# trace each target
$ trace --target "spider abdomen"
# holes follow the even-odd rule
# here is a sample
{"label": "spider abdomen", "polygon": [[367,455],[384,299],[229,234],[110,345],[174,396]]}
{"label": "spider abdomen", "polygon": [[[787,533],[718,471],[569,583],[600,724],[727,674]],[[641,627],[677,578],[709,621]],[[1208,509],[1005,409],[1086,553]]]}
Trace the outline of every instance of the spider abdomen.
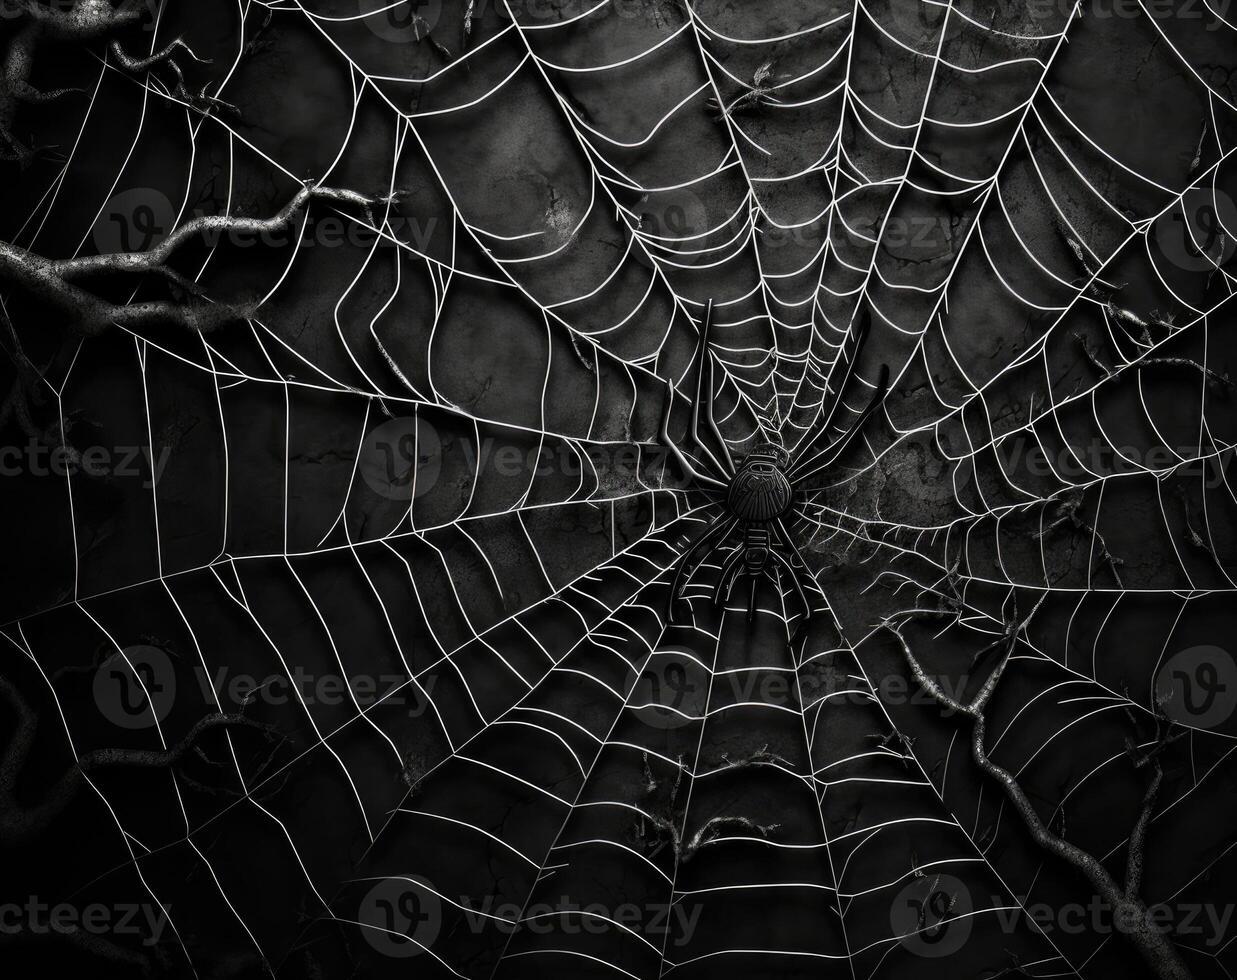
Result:
{"label": "spider abdomen", "polygon": [[768,524],[750,524],[744,526],[743,543],[743,565],[749,575],[755,575],[765,570],[769,563],[772,546],[770,531]]}
{"label": "spider abdomen", "polygon": [[756,466],[742,465],[731,482],[728,494],[728,506],[732,514],[740,519],[752,521],[770,521],[785,514],[790,508],[792,500],[792,489],[785,475],[777,467],[767,464]]}

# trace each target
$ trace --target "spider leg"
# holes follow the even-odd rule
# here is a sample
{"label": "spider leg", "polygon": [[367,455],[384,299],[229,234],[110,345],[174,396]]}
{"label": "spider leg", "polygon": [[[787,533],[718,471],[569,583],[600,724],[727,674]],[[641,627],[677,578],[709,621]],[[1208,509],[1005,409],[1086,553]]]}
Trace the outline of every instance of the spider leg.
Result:
{"label": "spider leg", "polygon": [[682,469],[690,479],[700,484],[704,487],[724,491],[727,485],[714,477],[697,471],[676,443],[669,436],[669,423],[671,411],[676,390],[673,382],[669,382],[667,394],[664,403],[660,431],[660,438],[663,443],[671,452]]}
{"label": "spider leg", "polygon": [[806,561],[799,550],[783,520],[779,518],[773,522],[776,531],[785,546],[789,550],[800,567],[801,574],[806,574],[814,589],[827,604],[827,597],[812,573]]}
{"label": "spider leg", "polygon": [[1010,637],[1007,635],[1003,635],[985,646],[973,654],[972,659],[972,667],[976,665],[992,650],[1009,642]]}
{"label": "spider leg", "polygon": [[801,574],[784,555],[778,552],[772,552],[773,556],[788,572],[804,611],[804,619],[796,629],[794,636],[796,636],[805,628],[812,618],[814,610],[807,597],[800,579]]}
{"label": "spider leg", "polygon": [[721,607],[728,600],[734,582],[740,570],[737,566],[743,557],[744,549],[740,546],[728,557],[722,568],[714,593],[714,603],[716,607]]}
{"label": "spider leg", "polygon": [[786,477],[797,490],[798,485],[824,472],[836,462],[855,439],[871,416],[881,404],[888,390],[889,378],[889,369],[887,364],[882,364],[878,381],[874,392],[868,404],[844,435],[823,450],[792,467]]}
{"label": "spider leg", "polygon": [[[697,359],[697,380],[696,397],[693,410],[692,439],[724,476],[733,476],[735,471],[729,450],[716,422],[713,409],[714,389],[714,364],[709,342],[714,300],[710,299],[707,304],[701,333]],[[702,405],[708,429],[715,441],[719,452],[716,457],[700,436],[700,420]]]}
{"label": "spider leg", "polygon": [[749,575],[750,587],[747,612],[746,621],[749,625],[753,622],[756,606],[756,596],[758,581],[758,575]]}
{"label": "spider leg", "polygon": [[805,610],[804,618],[791,637],[792,644],[809,626],[815,611],[802,587],[802,577],[806,577],[815,592],[819,595],[827,607],[828,599],[803,557],[783,520],[779,518],[774,523],[775,531],[800,567],[796,570],[788,563],[795,575],[795,583]]}
{"label": "spider leg", "polygon": [[724,513],[713,520],[703,533],[679,558],[676,563],[667,610],[667,624],[673,624],[675,605],[680,596],[685,579],[695,564],[694,557],[706,544],[724,539],[735,523],[735,519]]}
{"label": "spider leg", "polygon": [[865,308],[856,327],[843,375],[834,388],[831,384],[832,380],[831,374],[826,379],[826,387],[832,387],[835,396],[832,404],[826,413],[822,400],[821,414],[817,416],[811,429],[800,441],[793,453],[788,469],[793,470],[801,460],[812,458],[820,449],[819,443],[826,437],[840,405],[841,392],[845,390],[855,371],[859,353],[870,330],[871,324],[871,311]]}

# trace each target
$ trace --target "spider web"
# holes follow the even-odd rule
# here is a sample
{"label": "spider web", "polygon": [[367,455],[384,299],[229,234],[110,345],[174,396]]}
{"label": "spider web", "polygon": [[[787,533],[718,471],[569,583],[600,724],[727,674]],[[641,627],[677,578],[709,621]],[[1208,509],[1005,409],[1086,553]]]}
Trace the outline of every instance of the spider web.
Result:
{"label": "spider web", "polygon": [[[1107,969],[1128,954],[1105,932],[1042,928],[1028,910],[1079,900],[1079,882],[1036,849],[1001,795],[974,772],[956,720],[889,681],[907,676],[882,621],[916,612],[906,634],[932,668],[966,679],[971,655],[1039,601],[989,725],[988,747],[1079,845],[1106,859],[1122,855],[1143,788],[1130,775],[1125,739],[1155,712],[1158,677],[1177,651],[1232,635],[1231,359],[1235,174],[1232,18],[1212,5],[1134,10],[891,3],[735,5],[618,0],[572,5],[406,4],[239,0],[229,22],[162,7],[152,46],[178,32],[215,56],[210,93],[239,104],[242,117],[189,112],[154,75],[135,81],[102,61],[79,132],[15,239],[36,250],[66,221],[98,229],[117,193],[150,182],[166,189],[175,214],[271,212],[308,177],[383,198],[363,240],[324,247],[327,219],[361,220],[313,203],[299,241],[244,254],[228,241],[205,248],[192,271],[214,296],[255,289],[263,299],[247,323],[213,335],[120,334],[62,351],[46,379],[62,420],[84,415],[168,461],[142,485],[107,490],[74,473],[44,503],[64,594],[37,597],[4,630],[17,661],[41,675],[46,718],[60,719],[73,758],[116,744],[169,749],[206,713],[240,711],[282,733],[273,759],[226,732],[221,756],[131,783],[89,778],[129,857],[98,876],[133,874],[172,924],[160,953],[175,971],[212,976],[226,960],[299,975],[420,971],[423,976],[669,976],[717,971],[863,978],[914,973],[939,957],[960,977],[1015,966],[1045,978]],[[725,553],[711,552],[688,584],[685,622],[666,622],[670,572],[718,506],[686,484],[656,440],[667,380],[677,385],[671,432],[683,439],[704,309],[712,299],[717,419],[734,454],[770,437],[792,448],[823,419],[842,433],[888,362],[892,391],[861,441],[798,509],[793,527],[816,578],[812,627],[792,646],[801,615],[790,581],[762,582],[750,627],[744,595],[715,610],[711,593]],[[1189,728],[1155,828],[1146,902],[1184,901],[1232,871],[1231,840],[1192,816],[1223,804],[1235,728],[1231,720]],[[82,696],[98,663],[128,665],[154,724],[119,733]],[[381,679],[375,696],[263,698],[224,681],[299,676]],[[1179,939],[1199,975],[1228,975],[1233,960],[1224,936]],[[861,310],[874,321],[850,384],[836,368]],[[118,144],[91,160],[105,105],[126,107]],[[168,675],[139,669],[139,637],[166,653]],[[903,912],[944,890],[947,924]],[[79,172],[103,170],[105,193],[85,206]],[[138,414],[106,408],[118,385]]]}

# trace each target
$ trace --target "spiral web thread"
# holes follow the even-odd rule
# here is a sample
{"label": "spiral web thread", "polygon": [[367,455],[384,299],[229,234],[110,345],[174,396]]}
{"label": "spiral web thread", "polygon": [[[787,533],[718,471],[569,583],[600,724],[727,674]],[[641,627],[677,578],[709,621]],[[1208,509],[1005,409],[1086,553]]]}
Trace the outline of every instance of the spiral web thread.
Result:
{"label": "spiral web thread", "polygon": [[[161,534],[160,480],[145,490],[152,574],[102,586],[75,545],[75,591],[56,607],[4,628],[10,644],[53,680],[39,639],[50,619],[121,652],[126,641],[102,603],[124,593],[180,623],[182,667],[211,674],[237,649],[256,651],[284,675],[313,657],[346,676],[390,670],[403,678],[373,704],[287,705],[295,752],[258,776],[239,752],[229,758],[231,797],[203,800],[167,774],[184,833],[151,841],[97,783],[151,898],[168,908],[179,959],[203,970],[178,884],[150,867],[187,846],[207,872],[195,885],[272,968],[331,931],[365,954],[385,927],[365,913],[375,883],[400,881],[443,920],[433,935],[408,928],[418,969],[474,978],[528,968],[658,977],[731,964],[863,978],[896,971],[921,923],[900,929],[889,907],[908,886],[943,875],[968,883],[972,937],[1034,901],[1044,862],[1008,843],[1023,831],[994,788],[966,779],[966,745],[947,724],[945,749],[882,699],[879,615],[936,615],[918,644],[924,658],[948,638],[974,650],[1001,634],[1013,603],[1046,599],[1014,659],[1027,685],[987,738],[1011,772],[1031,772],[1041,751],[1082,752],[1094,768],[1055,805],[1059,812],[1127,758],[1109,720],[1153,711],[1153,680],[1186,617],[1231,603],[1232,441],[1220,324],[1233,293],[1225,189],[1233,190],[1234,88],[1211,58],[1234,40],[1234,23],[1208,4],[1201,19],[1097,16],[1096,11],[863,2],[810,11],[769,3],[740,15],[710,4],[597,4],[539,17],[484,9],[461,46],[462,11],[443,11],[432,34],[455,53],[442,59],[415,21],[404,44],[377,42],[369,26],[405,9],[241,0],[231,69],[217,62],[216,96],[233,95],[253,38],[273,30],[332,59],[353,112],[330,168],[315,178],[392,197],[374,210],[376,243],[330,259],[351,271],[317,337],[288,330],[286,292],[312,285],[324,254],[292,248],[253,319],[223,335],[130,337],[149,433],[164,424],[147,386],[159,372],[206,393],[218,416],[213,465],[226,473],[211,559],[186,563]],[[655,440],[667,379],[679,388],[672,430],[683,440],[700,321],[713,299],[718,421],[736,457],[758,437],[794,445],[840,400],[836,431],[865,404],[880,362],[892,366],[892,392],[858,448],[801,505],[793,527],[818,575],[814,624],[799,646],[787,643],[801,614],[788,580],[765,584],[749,631],[742,588],[721,612],[710,601],[723,554],[710,553],[686,590],[690,618],[667,624],[668,570],[718,507],[685,485]],[[376,426],[409,418],[437,439],[437,483],[384,500],[365,479]],[[188,142],[225,154],[228,202],[238,160],[293,187],[303,177],[230,117],[183,110]],[[1197,111],[1196,145],[1157,147],[1109,125],[1125,92],[1165,86],[1164,115]],[[522,168],[559,160],[541,225],[484,197],[514,157],[467,155],[484,145],[513,146]],[[1037,976],[1077,975],[1112,937],[1077,937],[1068,948],[1024,918],[1015,936],[996,940]],[[237,863],[214,858],[203,842],[262,824],[261,865],[301,895],[299,910],[263,907]],[[1164,812],[1193,805],[1228,759],[1232,734],[1191,731],[1189,773]],[[246,481],[252,412],[274,419],[277,502]],[[23,229],[21,243],[35,248],[87,143],[93,99],[78,142]],[[1122,656],[1107,633],[1133,603],[1156,610],[1147,650]],[[506,444],[577,464],[502,477],[479,460]],[[154,74],[145,79],[129,165],[149,128],[179,108]],[[831,384],[857,310],[872,308],[873,328],[850,386]],[[281,794],[310,775],[345,803],[320,822]],[[1187,210],[1211,198],[1212,233],[1175,264],[1163,228],[1195,234]],[[432,243],[406,234],[417,209],[441,216]],[[85,343],[54,394],[63,399],[92,359]],[[1115,820],[1094,851],[1120,854],[1129,828]],[[339,459],[307,478],[304,454],[329,447]],[[297,427],[330,416],[320,442],[298,447]],[[1183,889],[1227,860],[1227,849],[1185,872]],[[1037,448],[1059,466],[1030,475],[1018,463]],[[610,465],[621,446],[641,450],[634,472]],[[686,700],[654,709],[668,676]],[[1149,48],[1144,65],[1118,56],[1122,43]],[[470,353],[485,363],[474,376],[449,367]],[[149,735],[166,748],[182,734],[161,723]],[[331,523],[305,514],[334,494]],[[620,900],[642,908],[637,922],[611,913]],[[99,85],[133,83],[102,63]],[[489,895],[507,911],[468,916]],[[519,361],[495,356],[519,332]],[[61,711],[74,755],[87,750]],[[1128,453],[1172,447],[1159,463]],[[1100,463],[1066,446],[1099,445]],[[1174,404],[1150,397],[1152,376]]]}

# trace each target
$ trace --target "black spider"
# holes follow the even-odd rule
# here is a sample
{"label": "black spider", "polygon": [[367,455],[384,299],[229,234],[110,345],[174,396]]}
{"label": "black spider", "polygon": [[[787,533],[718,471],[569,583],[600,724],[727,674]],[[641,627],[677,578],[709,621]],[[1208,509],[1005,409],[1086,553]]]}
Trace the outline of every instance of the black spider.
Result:
{"label": "black spider", "polygon": [[[816,584],[784,521],[793,510],[807,482],[828,470],[842,455],[887,394],[889,366],[882,364],[876,389],[868,404],[844,435],[821,446],[841,404],[841,394],[854,373],[859,351],[871,326],[871,313],[865,310],[853,335],[843,375],[835,388],[833,404],[821,412],[815,428],[802,438],[793,455],[774,443],[758,443],[736,465],[713,415],[713,363],[708,342],[714,302],[708,301],[697,356],[696,394],[688,436],[701,452],[701,463],[708,471],[701,473],[669,437],[668,426],[676,387],[670,382],[661,420],[660,437],[690,479],[707,492],[724,494],[724,509],[678,560],[673,577],[667,617],[673,623],[675,606],[687,578],[700,563],[695,556],[709,546],[722,546],[736,526],[741,537],[724,563],[713,596],[717,607],[727,601],[736,577],[745,572],[751,583],[747,616],[749,624],[754,616],[756,584],[772,563],[787,569],[805,612],[797,634],[809,623],[813,611],[800,580],[804,573]],[[716,444],[711,450],[700,433],[702,406],[708,434]],[[778,549],[779,545],[793,557],[794,562]]]}

